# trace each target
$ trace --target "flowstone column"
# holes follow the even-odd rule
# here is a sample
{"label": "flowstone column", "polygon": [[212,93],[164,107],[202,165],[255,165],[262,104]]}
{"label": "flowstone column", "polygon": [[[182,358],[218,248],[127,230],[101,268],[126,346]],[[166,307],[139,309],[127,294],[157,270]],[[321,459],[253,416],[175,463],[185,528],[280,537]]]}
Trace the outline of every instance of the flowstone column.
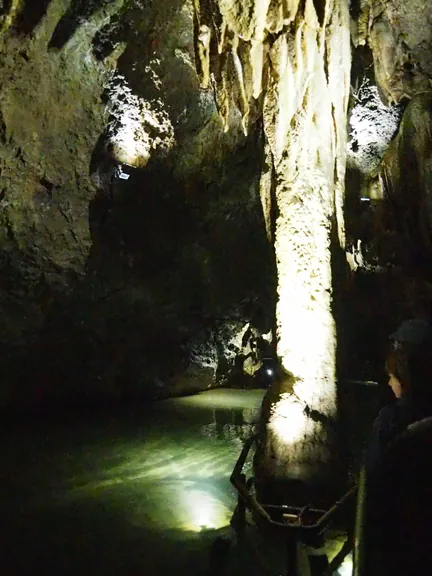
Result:
{"label": "flowstone column", "polygon": [[[253,117],[251,111],[259,108],[262,114],[265,134],[273,165],[273,183],[276,220],[273,224],[278,279],[277,326],[277,353],[287,374],[268,394],[264,403],[261,445],[256,462],[258,477],[272,481],[293,478],[308,479],[326,476],[331,471],[334,453],[330,421],[336,416],[336,329],[332,309],[333,287],[333,252],[344,248],[344,228],[343,211],[346,152],[346,122],[351,61],[348,0],[281,0],[277,1],[263,0],[195,0],[197,29],[211,31],[206,40],[214,57],[200,67],[210,71],[205,77],[223,97],[223,119],[226,126],[228,104],[240,103],[246,130]],[[263,203],[268,207],[268,178],[263,178]],[[205,52],[197,50],[198,57]]]}
{"label": "flowstone column", "polygon": [[[264,103],[265,130],[272,149],[275,170],[277,212],[275,242],[278,276],[277,329],[277,350],[284,368],[293,375],[293,379],[282,384],[276,401],[270,409],[264,452],[265,467],[277,476],[308,478],[330,472],[326,469],[333,459],[330,423],[336,414],[336,331],[332,308],[333,286],[332,252],[344,244],[343,203],[346,139],[346,115],[349,86],[350,59],[348,7],[346,2],[329,1],[321,3],[322,11],[318,14],[312,2],[306,2],[305,12],[292,33],[280,35],[270,51],[272,74]],[[276,458],[265,458],[271,454]]]}

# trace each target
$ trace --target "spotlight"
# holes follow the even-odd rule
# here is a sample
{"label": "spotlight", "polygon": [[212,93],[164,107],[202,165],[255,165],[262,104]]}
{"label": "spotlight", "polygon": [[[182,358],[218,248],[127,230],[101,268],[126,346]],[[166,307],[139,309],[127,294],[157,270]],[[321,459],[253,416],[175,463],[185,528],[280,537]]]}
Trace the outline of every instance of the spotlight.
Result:
{"label": "spotlight", "polygon": [[258,384],[258,387],[266,389],[273,381],[275,379],[278,372],[278,367],[277,360],[271,357],[265,357],[261,359],[262,361],[262,366],[255,374],[256,379]]}
{"label": "spotlight", "polygon": [[130,177],[132,173],[135,168],[128,164],[124,163],[118,165],[115,174],[116,178],[120,179],[121,180],[128,180]]}
{"label": "spotlight", "polygon": [[200,532],[208,530],[217,530],[229,525],[230,513],[224,504],[216,497],[210,493],[193,487],[191,490],[185,490],[182,494],[184,502],[187,506],[189,519],[184,528],[194,532]]}

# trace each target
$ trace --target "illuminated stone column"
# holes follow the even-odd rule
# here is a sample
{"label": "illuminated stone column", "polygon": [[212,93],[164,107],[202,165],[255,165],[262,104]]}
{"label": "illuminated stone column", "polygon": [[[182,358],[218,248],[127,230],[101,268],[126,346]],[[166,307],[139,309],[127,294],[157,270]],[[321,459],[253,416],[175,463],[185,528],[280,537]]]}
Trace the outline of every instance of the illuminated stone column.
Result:
{"label": "illuminated stone column", "polygon": [[[272,170],[262,177],[262,198],[269,239],[274,240],[278,278],[277,329],[277,350],[283,366],[293,376],[281,382],[269,393],[264,406],[265,431],[262,437],[261,467],[270,477],[283,479],[292,476],[309,477],[327,466],[332,458],[331,440],[325,422],[336,414],[336,331],[332,308],[332,248],[344,248],[343,200],[346,157],[346,124],[351,61],[350,48],[349,0],[246,0],[247,5],[239,0],[218,0],[218,14],[214,14],[214,0],[194,0],[197,30],[207,30],[206,46],[215,47],[221,56],[217,72],[213,76],[201,39],[197,36],[198,69],[208,71],[201,75],[204,86],[212,79],[223,102],[221,116],[226,130],[229,116],[227,110],[241,100],[261,104],[268,151],[266,163],[272,162]],[[276,223],[269,224],[269,189],[275,189]],[[246,130],[252,107],[242,105]]]}
{"label": "illuminated stone column", "polygon": [[331,447],[327,428],[305,415],[305,405],[319,413],[322,420],[335,417],[336,407],[336,333],[332,307],[332,243],[344,247],[343,203],[346,139],[346,114],[349,91],[350,51],[349,19],[347,2],[334,0],[321,3],[326,9],[318,16],[312,1],[306,3],[306,9],[293,34],[281,35],[270,50],[272,73],[264,105],[265,130],[271,146],[275,170],[277,214],[275,238],[278,278],[277,331],[277,349],[284,368],[294,376],[294,380],[281,385],[279,397],[270,409],[267,439],[273,453],[277,455],[276,461],[287,474],[295,470],[300,476],[307,475],[331,460]]}

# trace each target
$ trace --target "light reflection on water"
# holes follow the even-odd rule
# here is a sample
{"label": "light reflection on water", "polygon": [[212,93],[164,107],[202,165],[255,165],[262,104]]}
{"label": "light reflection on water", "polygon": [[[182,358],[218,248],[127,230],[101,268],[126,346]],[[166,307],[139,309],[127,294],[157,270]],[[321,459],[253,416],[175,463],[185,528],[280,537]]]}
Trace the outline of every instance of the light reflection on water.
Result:
{"label": "light reflection on water", "polygon": [[[0,492],[5,495],[2,504],[3,523],[7,527],[0,540],[3,573],[9,576],[26,576],[33,573],[35,565],[45,567],[44,573],[66,576],[108,574],[114,576],[182,574],[208,575],[209,551],[218,536],[230,534],[227,528],[236,502],[236,494],[228,480],[244,442],[253,431],[263,396],[263,391],[218,390],[188,398],[172,400],[152,405],[148,410],[125,417],[115,417],[110,421],[40,427],[34,434],[18,429],[0,438],[0,446],[3,457],[0,475]],[[241,548],[230,555],[229,575],[262,575],[260,563]],[[271,552],[275,565],[285,567],[285,546],[281,554]]]}
{"label": "light reflection on water", "polygon": [[57,492],[58,501],[66,503],[71,500],[91,498],[102,499],[120,511],[131,525],[163,530],[171,529],[197,532],[208,529],[218,529],[228,525],[235,505],[235,493],[229,482],[229,477],[244,442],[252,434],[263,396],[262,391],[216,390],[187,398],[171,400],[155,405],[150,419],[140,424],[136,432],[114,438],[106,444],[89,442],[78,454],[72,454],[62,463],[63,481]]}

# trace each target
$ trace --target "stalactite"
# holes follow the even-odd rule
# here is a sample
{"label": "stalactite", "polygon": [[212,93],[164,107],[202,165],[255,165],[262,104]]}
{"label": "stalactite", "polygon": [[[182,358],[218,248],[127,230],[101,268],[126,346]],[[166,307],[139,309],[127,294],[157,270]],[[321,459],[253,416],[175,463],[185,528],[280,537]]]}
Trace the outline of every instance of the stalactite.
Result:
{"label": "stalactite", "polygon": [[274,171],[273,160],[270,147],[268,142],[266,142],[264,152],[264,160],[260,182],[260,196],[263,212],[266,229],[266,232],[269,242],[273,242],[272,201],[272,192],[274,184]]}
{"label": "stalactite", "polygon": [[243,69],[243,64],[239,56],[238,48],[239,48],[239,38],[235,36],[231,48],[236,81],[239,89],[240,108],[242,115],[242,123],[245,134],[247,134],[248,127],[249,111],[250,113],[249,99],[247,94],[247,90],[245,82],[245,77]]}
{"label": "stalactite", "polygon": [[[323,424],[312,420],[302,408],[306,406],[319,411],[325,419],[333,419],[336,409],[336,375],[335,366],[336,332],[332,309],[332,245],[336,231],[339,247],[344,246],[344,226],[343,211],[346,152],[346,119],[349,89],[350,59],[350,28],[348,0],[324,0],[319,3],[308,0],[251,0],[245,4],[250,9],[240,12],[241,3],[237,0],[219,0],[218,7],[223,22],[224,42],[219,48],[220,58],[232,56],[236,74],[222,74],[216,80],[216,89],[227,103],[237,93],[245,127],[250,122],[249,111],[251,102],[260,106],[267,143],[266,163],[271,162],[273,168],[263,170],[261,196],[268,237],[274,242],[278,269],[277,350],[283,365],[294,377],[287,390],[282,389],[268,417],[264,454],[277,454],[275,474],[297,467],[300,473],[331,460],[326,429]],[[271,181],[275,183],[276,223],[271,223]],[[249,52],[238,50],[239,38],[249,44]],[[295,429],[285,434],[288,419],[296,422]],[[228,126],[229,114],[224,110],[224,126]],[[248,66],[252,70],[246,79],[244,72]],[[267,469],[275,466],[265,459]],[[199,0],[201,7],[210,0]]]}
{"label": "stalactite", "polygon": [[210,78],[210,53],[211,31],[209,27],[203,24],[199,27],[198,46],[198,52],[200,63],[202,76],[201,80],[201,84],[203,88],[207,88],[209,86]]}
{"label": "stalactite", "polygon": [[12,0],[8,13],[3,17],[3,20],[0,25],[0,36],[2,35],[13,25],[14,21],[18,14],[23,4],[23,0]]}
{"label": "stalactite", "polygon": [[358,45],[365,45],[367,42],[369,34],[370,22],[370,15],[371,11],[370,6],[370,0],[360,0],[360,14],[358,20]]}

